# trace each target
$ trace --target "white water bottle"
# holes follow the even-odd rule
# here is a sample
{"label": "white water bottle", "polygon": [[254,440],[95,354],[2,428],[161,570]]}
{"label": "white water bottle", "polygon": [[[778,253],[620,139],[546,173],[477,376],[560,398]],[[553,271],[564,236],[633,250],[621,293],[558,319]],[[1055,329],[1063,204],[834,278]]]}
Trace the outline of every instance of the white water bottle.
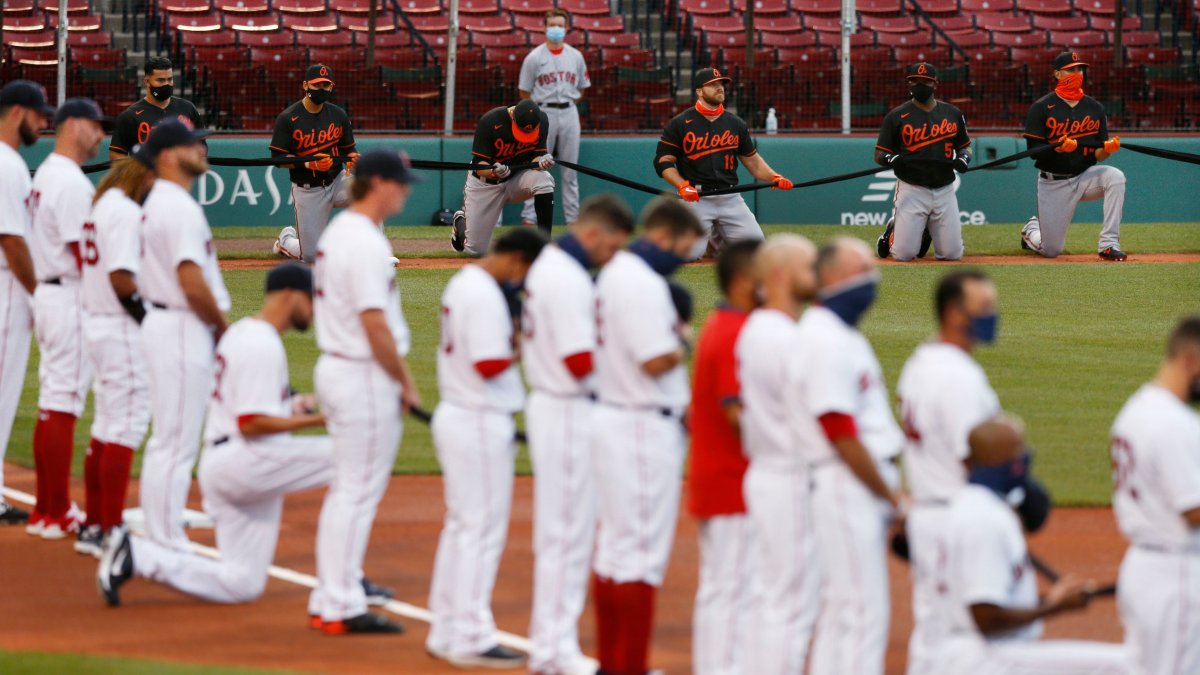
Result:
{"label": "white water bottle", "polygon": [[777,120],[775,108],[771,107],[768,110],[765,122],[766,132],[769,135],[774,135],[778,133],[778,120]]}

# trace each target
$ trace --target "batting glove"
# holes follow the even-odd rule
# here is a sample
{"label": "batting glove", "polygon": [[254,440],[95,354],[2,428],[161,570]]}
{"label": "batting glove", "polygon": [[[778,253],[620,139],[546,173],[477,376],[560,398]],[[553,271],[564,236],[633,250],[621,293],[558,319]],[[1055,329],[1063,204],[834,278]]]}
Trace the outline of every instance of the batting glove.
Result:
{"label": "batting glove", "polygon": [[968,171],[971,157],[968,153],[962,152],[956,152],[952,164],[954,169],[960,173],[964,173]]}
{"label": "batting glove", "polygon": [[687,181],[683,181],[678,187],[679,196],[685,201],[690,202],[698,202],[700,198],[698,190]]}
{"label": "batting glove", "polygon": [[535,159],[539,169],[545,171],[551,169],[555,164],[555,160],[551,154],[548,153]]}
{"label": "batting glove", "polygon": [[772,189],[777,189],[786,191],[793,189],[793,182],[779,174],[775,174],[772,178],[772,182],[774,185]]}
{"label": "batting glove", "polygon": [[353,171],[357,161],[360,157],[360,153],[354,152],[347,155],[348,159],[345,164],[345,169],[348,171]]}
{"label": "batting glove", "polygon": [[1118,136],[1114,136],[1103,142],[1103,149],[1108,155],[1112,155],[1120,149],[1120,140]]}
{"label": "batting glove", "polygon": [[333,166],[333,159],[328,154],[320,153],[314,156],[321,159],[305,162],[304,167],[311,170],[319,172],[326,172]]}
{"label": "batting glove", "polygon": [[500,163],[493,163],[492,170],[495,178],[499,180],[505,179],[511,175],[511,170],[507,165]]}
{"label": "batting glove", "polygon": [[1070,153],[1075,151],[1078,146],[1078,141],[1065,135],[1058,140],[1062,143],[1054,150],[1059,153]]}

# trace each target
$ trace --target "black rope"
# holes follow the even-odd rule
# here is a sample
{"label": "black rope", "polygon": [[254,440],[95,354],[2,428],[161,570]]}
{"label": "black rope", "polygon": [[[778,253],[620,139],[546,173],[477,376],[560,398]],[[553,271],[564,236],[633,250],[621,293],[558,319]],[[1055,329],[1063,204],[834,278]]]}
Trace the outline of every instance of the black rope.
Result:
{"label": "black rope", "polygon": [[[208,163],[213,166],[241,167],[276,166],[302,163],[309,159],[291,156],[293,157],[250,158],[208,157]],[[412,167],[416,169],[437,170],[473,170],[490,168],[484,165],[461,162],[447,162],[431,160],[411,160]],[[99,172],[111,169],[111,161],[82,166],[82,170],[86,174]],[[510,169],[516,171],[536,167],[536,163],[531,162],[522,164],[510,165]],[[351,161],[350,157],[341,156],[329,157],[336,163],[345,163]]]}
{"label": "black rope", "polygon": [[661,194],[664,190],[656,188],[632,181],[619,176],[564,160],[559,160],[555,159],[556,163],[566,168],[611,182],[636,190],[656,195]]}
{"label": "black rope", "polygon": [[1122,142],[1121,148],[1160,158],[1176,161],[1194,164],[1200,164],[1200,155],[1173,151],[1136,144]]}

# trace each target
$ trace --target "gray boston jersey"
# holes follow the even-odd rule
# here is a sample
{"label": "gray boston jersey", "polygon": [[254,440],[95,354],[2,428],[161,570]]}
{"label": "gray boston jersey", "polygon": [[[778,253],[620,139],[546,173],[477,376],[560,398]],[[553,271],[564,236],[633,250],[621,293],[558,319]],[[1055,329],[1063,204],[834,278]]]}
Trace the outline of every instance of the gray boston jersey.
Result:
{"label": "gray boston jersey", "polygon": [[582,90],[587,88],[591,85],[583,55],[574,47],[564,44],[561,52],[554,54],[543,44],[532,50],[526,57],[523,63],[519,79],[519,90],[530,92],[532,100],[540,104],[549,103],[568,103],[580,98]]}

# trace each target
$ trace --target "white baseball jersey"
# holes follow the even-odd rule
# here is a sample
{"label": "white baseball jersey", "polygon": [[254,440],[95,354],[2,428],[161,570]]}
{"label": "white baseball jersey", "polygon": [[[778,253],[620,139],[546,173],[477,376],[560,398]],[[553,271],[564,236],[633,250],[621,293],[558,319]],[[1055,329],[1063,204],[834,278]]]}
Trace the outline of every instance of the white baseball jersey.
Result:
{"label": "white baseball jersey", "polygon": [[515,363],[493,378],[484,378],[475,367],[480,362],[514,358],[513,341],[513,323],[504,294],[497,280],[476,264],[468,264],[451,278],[443,294],[441,310],[441,338],[437,358],[437,365],[440,400],[470,409],[480,409],[506,413],[516,413],[524,405],[524,389]]}
{"label": "white baseball jersey", "polygon": [[654,358],[674,352],[681,344],[675,329],[677,315],[666,281],[639,257],[627,251],[619,251],[600,273],[597,280],[597,320],[596,383],[600,401],[618,407],[684,409],[691,399],[685,364],[681,364],[657,377],[651,377],[640,365]]}
{"label": "white baseball jersey", "polygon": [[566,367],[563,359],[575,354],[594,352],[596,345],[595,288],[587,269],[573,257],[555,245],[545,247],[532,266],[525,281],[526,298],[523,305],[522,326],[522,359],[526,376],[531,388],[561,397],[583,396],[589,393],[590,375],[582,380],[576,378]]}
{"label": "white baseball jersey", "polygon": [[531,99],[539,104],[548,103],[570,103],[580,98],[582,90],[591,86],[586,64],[583,55],[571,45],[565,44],[560,52],[555,54],[543,43],[531,51],[523,61],[518,86],[520,90],[530,92]]}
{"label": "white baseball jersey", "polygon": [[1154,384],[1145,384],[1129,399],[1116,418],[1112,430],[1112,452],[1114,471],[1114,511],[1121,531],[1133,544],[1195,552],[1200,551],[1200,532],[1190,528],[1182,516],[1184,512],[1200,507],[1200,417],[1172,393]]}
{"label": "white baseball jersey", "polygon": [[989,383],[985,372],[967,352],[952,344],[936,341],[920,345],[903,367],[897,387],[905,436],[904,466],[911,495],[917,501],[947,500],[967,481],[963,463],[969,452],[967,440],[972,429],[1000,412],[999,400]]}
{"label": "white baseball jersey", "polygon": [[793,415],[787,406],[785,394],[788,384],[785,369],[781,367],[781,361],[797,355],[794,347],[797,336],[797,322],[778,310],[762,308],[751,312],[739,335],[735,349],[743,408],[741,426],[744,452],[755,465],[782,469],[799,468],[805,461],[804,448],[792,442],[791,431],[787,425],[780,425],[778,421],[790,419]]}
{"label": "white baseball jersey", "polygon": [[141,207],[118,188],[109,188],[94,205],[90,217],[83,227],[82,253],[84,264],[82,275],[82,299],[85,312],[94,315],[124,315],[125,311],[112,287],[109,274],[116,271],[138,272],[141,252],[141,228],[143,216]]}
{"label": "white baseball jersey", "polygon": [[184,188],[175,183],[160,178],[156,180],[143,205],[143,243],[139,286],[145,300],[179,310],[188,310],[188,305],[178,280],[177,268],[184,262],[191,262],[199,266],[219,309],[227,313],[231,307],[231,301],[220,271],[209,227],[202,208]]}
{"label": "white baseball jersey", "polygon": [[91,210],[94,187],[74,161],[59,153],[50,153],[38,168],[32,181],[33,225],[30,240],[30,249],[36,272],[39,280],[70,278],[78,280],[80,275],[74,254],[68,247],[69,243],[81,241],[83,226]]}
{"label": "white baseball jersey", "polygon": [[787,404],[795,411],[803,410],[805,414],[794,414],[794,439],[811,453],[810,462],[823,462],[838,456],[817,420],[823,415],[833,412],[846,414],[854,417],[859,439],[879,464],[885,463],[899,454],[903,443],[903,435],[892,414],[881,367],[869,343],[864,336],[825,307],[813,306],[805,311],[798,324],[797,339],[792,349],[798,355],[786,361],[789,383]]}
{"label": "white baseball jersey", "polygon": [[360,319],[361,312],[374,309],[382,310],[401,355],[407,355],[410,347],[410,332],[401,308],[401,300],[395,277],[395,270],[391,263],[392,251],[380,225],[361,214],[348,210],[340,213],[329,224],[319,242],[314,276],[315,290],[314,308],[317,343],[322,352],[359,360],[374,359]]}
{"label": "white baseball jersey", "polygon": [[[215,356],[216,384],[209,406],[205,428],[206,441],[210,443],[217,439],[241,437],[239,419],[250,416],[291,417],[288,365],[285,348],[279,332],[268,322],[256,317],[246,317],[231,325],[216,345]],[[270,441],[277,437],[282,440],[288,434],[255,437],[254,441]]]}
{"label": "white baseball jersey", "polygon": [[[31,197],[32,183],[27,165],[21,155],[6,143],[0,142],[0,235],[18,235],[28,239],[32,220],[33,204]],[[0,269],[9,269],[6,255],[0,255]]]}

